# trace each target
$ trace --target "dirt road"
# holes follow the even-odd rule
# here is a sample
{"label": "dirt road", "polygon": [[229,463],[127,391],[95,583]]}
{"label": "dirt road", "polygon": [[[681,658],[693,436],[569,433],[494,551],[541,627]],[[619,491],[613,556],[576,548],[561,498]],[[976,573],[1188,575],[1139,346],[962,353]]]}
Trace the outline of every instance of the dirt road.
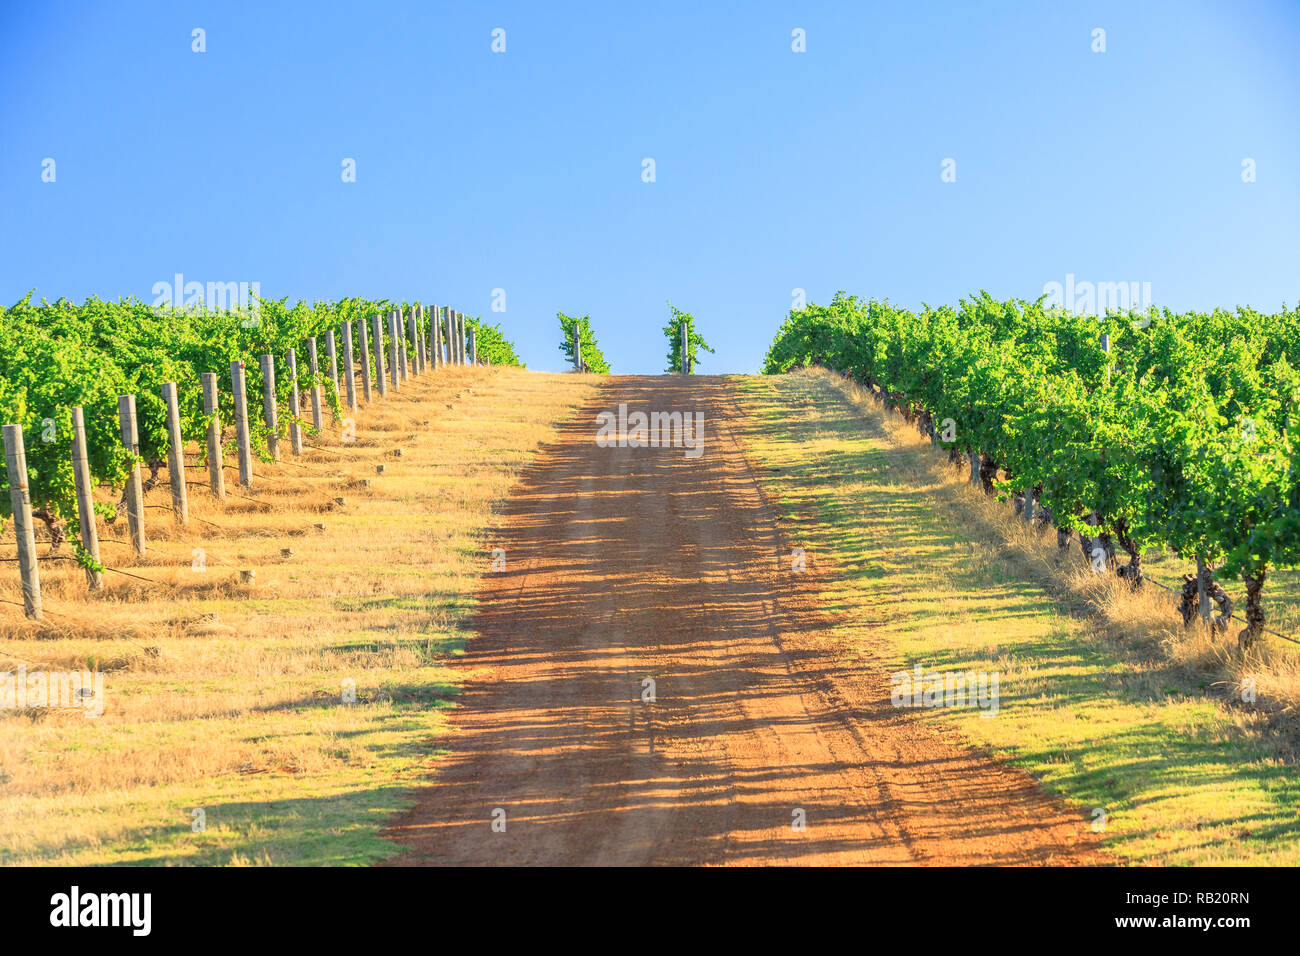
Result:
{"label": "dirt road", "polygon": [[[891,707],[885,663],[848,663],[818,635],[827,627],[810,575],[793,574],[746,458],[733,435],[731,388],[722,378],[612,377],[594,403],[543,452],[510,501],[505,532],[506,571],[485,576],[455,732],[417,806],[386,833],[407,849],[395,864],[932,864],[1105,863],[1083,813],[1049,797],[1025,774],[943,739],[908,712]],[[704,454],[691,459],[682,448],[597,448],[595,415],[623,403],[644,411],[704,412]]]}

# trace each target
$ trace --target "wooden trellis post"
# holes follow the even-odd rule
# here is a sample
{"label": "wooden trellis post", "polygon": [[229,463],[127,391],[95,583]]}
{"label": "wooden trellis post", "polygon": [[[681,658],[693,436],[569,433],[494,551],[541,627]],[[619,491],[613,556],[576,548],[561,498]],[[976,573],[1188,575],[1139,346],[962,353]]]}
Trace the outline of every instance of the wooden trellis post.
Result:
{"label": "wooden trellis post", "polygon": [[312,376],[313,383],[311,387],[311,400],[313,420],[313,426],[319,434],[323,427],[322,406],[322,395],[319,383],[319,368],[316,337],[310,337],[307,343],[308,347],[309,369]]}
{"label": "wooden trellis post", "polygon": [[1209,566],[1204,556],[1198,553],[1196,557],[1197,567],[1197,578],[1198,612],[1201,619],[1208,624],[1211,620],[1212,607],[1207,585]]}
{"label": "wooden trellis post", "polygon": [[373,318],[374,350],[377,389],[381,397],[387,395],[387,390],[383,346],[383,332],[381,315],[376,314]]}
{"label": "wooden trellis post", "polygon": [[468,364],[472,366],[476,365],[476,331],[473,327],[469,327],[467,334],[467,338]]}
{"label": "wooden trellis post", "polygon": [[19,567],[25,614],[28,618],[39,620],[42,616],[42,603],[31,505],[22,429],[19,424],[3,426],[3,438],[14,525],[18,548]]}
{"label": "wooden trellis post", "polygon": [[465,365],[465,358],[466,354],[465,347],[465,315],[457,310],[457,360],[459,365]]}
{"label": "wooden trellis post", "polygon": [[364,399],[369,403],[372,398],[372,377],[370,365],[370,352],[368,327],[365,320],[358,321],[363,393]]}
{"label": "wooden trellis post", "polygon": [[407,352],[405,346],[406,329],[402,309],[394,311],[394,341],[399,354],[400,374],[400,380],[404,382],[409,379],[409,365]]}
{"label": "wooden trellis post", "polygon": [[420,308],[418,328],[421,342],[422,358],[422,367],[426,372],[432,363],[431,333],[428,310],[421,306]]}
{"label": "wooden trellis post", "polygon": [[326,331],[326,350],[330,368],[330,375],[336,399],[340,394],[339,382],[338,375],[338,360],[336,344],[336,338],[333,329]]}
{"label": "wooden trellis post", "polygon": [[207,429],[207,456],[211,491],[219,499],[224,499],[225,495],[221,423],[219,413],[217,375],[213,373],[203,373],[201,377],[204,407],[204,413],[209,419]]}
{"label": "wooden trellis post", "polygon": [[234,404],[240,479],[240,484],[247,489],[252,489],[252,462],[250,432],[247,404],[245,367],[243,361],[232,361],[231,366],[232,389]]}
{"label": "wooden trellis post", "polygon": [[439,329],[440,315],[439,306],[433,305],[425,312],[425,320],[427,332],[427,360],[430,367],[436,369],[440,364],[440,356],[438,352],[440,337]]}
{"label": "wooden trellis post", "polygon": [[452,364],[451,337],[451,312],[450,307],[443,306],[440,311],[438,318],[439,330],[439,365],[446,366]]}
{"label": "wooden trellis post", "polygon": [[[350,412],[355,413],[358,407],[357,403],[353,346],[353,332],[352,325],[350,321],[343,324],[344,340],[344,378],[346,395]],[[364,375],[367,391],[369,387],[368,366]],[[364,343],[365,327],[363,322],[361,328],[363,339],[363,356],[364,354]]]}
{"label": "wooden trellis post", "polygon": [[[77,407],[72,410],[73,425],[72,460],[77,501],[81,545],[96,565],[100,563],[100,553],[93,499],[93,488],[89,466],[83,408]],[[90,590],[100,590],[103,586],[102,573],[96,569],[85,568]]]}
{"label": "wooden trellis post", "polygon": [[135,395],[124,395],[119,397],[118,403],[120,431],[123,445],[133,458],[126,484],[125,493],[129,530],[136,553],[143,557],[146,552],[144,521],[143,487],[140,470],[138,434]]}
{"label": "wooden trellis post", "polygon": [[178,522],[183,525],[188,522],[188,504],[184,463],[184,449],[180,425],[176,382],[169,382],[162,385],[161,393],[166,409],[166,425],[169,443],[168,456],[168,469],[173,511]]}
{"label": "wooden trellis post", "polygon": [[402,349],[396,311],[390,311],[388,318],[389,346],[389,366],[390,383],[395,390],[400,387],[402,372],[400,362],[399,351],[404,358],[404,349]]}
{"label": "wooden trellis post", "polygon": [[420,351],[417,327],[418,323],[416,308],[412,308],[407,316],[403,331],[403,336],[410,339],[411,351],[409,362],[411,377],[418,375],[420,371]]}
{"label": "wooden trellis post", "polygon": [[429,310],[422,307],[420,319],[420,332],[422,343],[424,367],[426,371],[435,364],[433,353],[433,327]]}
{"label": "wooden trellis post", "polygon": [[689,336],[688,327],[685,319],[682,320],[681,361],[681,370],[684,375],[690,374],[689,349]]}
{"label": "wooden trellis post", "polygon": [[430,322],[433,365],[435,369],[445,364],[442,351],[443,335],[442,311],[440,306],[434,305],[431,310]]}
{"label": "wooden trellis post", "polygon": [[392,309],[388,315],[389,349],[390,383],[395,389],[399,388],[405,377],[405,351],[403,343],[405,333],[400,311]]}
{"label": "wooden trellis post", "polygon": [[453,329],[454,323],[454,313],[450,306],[444,307],[444,319],[443,326],[445,333],[445,365],[455,365],[454,348],[453,343],[455,338]]}
{"label": "wooden trellis post", "polygon": [[418,374],[423,371],[423,355],[419,333],[419,306],[413,308],[408,320],[409,332],[411,338],[414,373]]}
{"label": "wooden trellis post", "polygon": [[278,416],[273,355],[265,354],[259,357],[263,381],[263,404],[264,420],[268,430],[267,441],[268,449],[274,461],[280,461],[278,441]]}
{"label": "wooden trellis post", "polygon": [[430,331],[432,358],[432,366],[436,369],[444,365],[444,359],[442,351],[442,345],[444,337],[442,307],[436,305],[431,307],[430,322]]}
{"label": "wooden trellis post", "polygon": [[295,349],[291,347],[287,352],[287,361],[290,389],[290,434],[292,453],[296,456],[301,456],[303,452],[302,432],[299,421],[301,414],[298,386],[297,361]]}

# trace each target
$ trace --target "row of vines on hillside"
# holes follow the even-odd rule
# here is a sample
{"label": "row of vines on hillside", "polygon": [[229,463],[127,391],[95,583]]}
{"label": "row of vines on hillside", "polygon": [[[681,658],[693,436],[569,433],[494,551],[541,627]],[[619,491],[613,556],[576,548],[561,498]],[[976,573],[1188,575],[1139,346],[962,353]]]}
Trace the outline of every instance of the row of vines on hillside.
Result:
{"label": "row of vines on hillside", "polygon": [[666,355],[666,373],[693,374],[698,360],[699,351],[714,352],[696,328],[696,320],[693,314],[682,311],[668,302],[671,317],[667,325],[663,326],[663,331],[668,340],[668,351]]}
{"label": "row of vines on hillside", "polygon": [[589,315],[577,316],[569,316],[562,312],[557,312],[557,318],[560,324],[561,340],[559,348],[576,370],[600,374],[610,374],[610,367],[595,337]]}
{"label": "row of vines on hillside", "polygon": [[[1157,309],[1104,316],[1075,315],[1026,300],[998,301],[983,292],[954,306],[927,307],[916,312],[839,293],[828,306],[809,305],[788,315],[767,355],[764,371],[772,374],[811,364],[837,370],[880,392],[886,402],[903,411],[957,460],[968,455],[974,480],[988,492],[1014,496],[1027,513],[1056,527],[1061,548],[1076,533],[1087,554],[1101,553],[1135,589],[1143,583],[1142,552],[1164,547],[1199,563],[1192,591],[1215,592],[1214,575],[1242,578],[1246,587],[1246,624],[1238,644],[1247,649],[1264,630],[1261,592],[1269,570],[1300,564],[1300,492],[1294,412],[1300,393],[1300,308],[1267,315],[1248,309],[1180,314]],[[1128,560],[1116,561],[1116,542]]]}
{"label": "row of vines on hillside", "polygon": [[[259,300],[252,310],[158,309],[133,299],[111,302],[91,298],[80,306],[65,300],[33,304],[30,294],[11,307],[0,306],[0,422],[21,426],[25,435],[27,474],[33,516],[47,525],[56,546],[77,517],[73,466],[69,453],[73,408],[83,408],[90,473],[93,483],[121,488],[137,460],[150,469],[152,481],[166,462],[170,445],[162,389],[164,382],[177,384],[181,441],[203,444],[210,418],[204,411],[200,378],[204,372],[217,373],[228,385],[231,362],[244,362],[247,407],[261,408],[264,384],[257,356],[273,355],[276,403],[287,406],[292,385],[287,364],[288,349],[299,349],[298,390],[309,390],[327,383],[326,369],[312,376],[302,353],[305,343],[351,322],[356,328],[379,329],[380,351],[387,355],[395,342],[384,322],[374,325],[372,317],[399,310],[401,315],[424,314],[423,333],[432,345],[437,306],[356,298],[289,306],[285,300]],[[514,349],[497,328],[466,315],[465,326],[475,332],[478,359],[494,365],[520,365]],[[139,437],[138,459],[125,448],[119,432],[118,398],[135,395]],[[268,426],[260,416],[249,414],[251,446],[258,457],[270,461]],[[229,424],[234,418],[235,395],[225,386],[219,392],[218,420]],[[12,516],[8,473],[0,468],[0,519]],[[355,361],[377,376],[373,347],[355,350]],[[413,362],[415,348],[402,325],[396,336],[396,345]],[[277,430],[282,438],[292,427],[311,428],[310,424],[281,415]],[[334,388],[323,388],[323,394],[338,420],[342,418]],[[112,505],[96,505],[105,519],[116,518]],[[439,322],[439,334],[445,342],[445,325]]]}
{"label": "row of vines on hillside", "polygon": [[466,316],[466,328],[475,331],[477,358],[495,366],[525,367],[519,358],[512,343],[506,339],[499,325],[489,325],[484,319]]}

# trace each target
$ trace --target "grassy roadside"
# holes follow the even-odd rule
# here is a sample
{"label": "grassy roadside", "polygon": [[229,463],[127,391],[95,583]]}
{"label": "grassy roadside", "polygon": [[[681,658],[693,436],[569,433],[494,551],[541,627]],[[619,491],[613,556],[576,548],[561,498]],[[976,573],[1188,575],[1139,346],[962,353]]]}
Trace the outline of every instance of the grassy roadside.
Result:
{"label": "grassy roadside", "polygon": [[1214,679],[1217,652],[1201,637],[1181,638],[1166,598],[1134,597],[1058,565],[1055,547],[1034,539],[999,505],[970,490],[944,457],[913,431],[890,420],[830,372],[805,371],[783,376],[735,378],[738,404],[745,415],[742,438],[789,540],[799,542],[825,573],[824,606],[840,613],[836,635],[863,656],[884,653],[892,669],[998,673],[1001,709],[990,719],[971,709],[932,708],[918,715],[1011,760],[1081,807],[1081,826],[1104,812],[1106,845],[1122,859],[1139,864],[1300,864],[1300,776],[1297,772],[1294,713],[1286,708],[1294,691],[1294,660],[1281,651],[1257,676],[1262,694],[1281,706],[1254,709],[1230,705]]}
{"label": "grassy roadside", "polygon": [[[200,487],[190,487],[191,525],[183,531],[169,524],[166,479],[148,498],[149,555],[136,560],[120,523],[103,531],[105,563],[150,581],[110,573],[100,595],[87,594],[81,572],[64,562],[41,566],[48,620],[36,625],[10,605],[0,605],[0,671],[98,669],[104,673],[104,714],[91,720],[75,710],[40,707],[0,712],[0,863],[14,864],[363,864],[392,855],[397,849],[377,835],[428,768],[430,741],[442,732],[458,686],[445,663],[459,652],[477,578],[488,568],[494,508],[554,428],[593,388],[583,378],[494,369],[438,369],[359,410],[355,443],[329,424],[303,459],[254,466],[260,477],[251,500],[233,495],[222,505]],[[11,565],[0,565],[0,597],[18,593]],[[189,479],[202,484],[206,475],[191,453]],[[239,570],[255,569],[255,584],[240,584]],[[228,471],[227,490],[243,495]]]}

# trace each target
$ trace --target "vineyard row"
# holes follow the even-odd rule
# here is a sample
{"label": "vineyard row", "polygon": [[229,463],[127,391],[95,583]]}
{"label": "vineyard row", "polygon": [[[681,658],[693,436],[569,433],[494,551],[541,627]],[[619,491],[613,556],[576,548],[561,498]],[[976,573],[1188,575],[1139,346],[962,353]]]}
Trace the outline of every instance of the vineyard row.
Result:
{"label": "vineyard row", "polygon": [[[250,418],[248,370],[241,358],[230,361],[228,403],[235,426],[234,449],[238,459],[239,485],[253,491],[254,428],[258,424],[264,446],[257,451],[265,460],[280,461],[282,438],[287,438],[293,456],[304,454],[301,390],[306,385],[310,403],[311,429],[323,431],[326,402],[346,441],[355,439],[355,421],[344,413],[358,412],[357,362],[360,358],[360,396],[366,401],[399,387],[412,376],[445,365],[492,364],[478,349],[479,331],[462,313],[443,307],[426,323],[423,307],[417,303],[404,318],[402,309],[389,310],[385,319],[377,314],[356,322],[359,344],[354,339],[354,321],[346,320],[324,332],[328,378],[321,372],[316,336],[305,339],[309,375],[300,380],[296,348],[285,350],[283,368],[287,376],[288,417],[281,421],[275,354],[259,355],[261,420]],[[118,462],[118,455],[92,456],[87,439],[87,411],[81,404],[68,409],[71,425],[70,452],[64,460],[70,470],[76,520],[75,551],[92,591],[104,587],[95,516],[105,509],[94,501],[93,490],[98,483],[121,484],[132,547],[141,558],[146,552],[142,463],[151,467],[153,482],[163,461],[142,455],[136,393],[117,395],[117,425],[126,472],[95,473],[95,461]],[[183,446],[187,439],[198,440],[205,453],[210,491],[218,500],[226,498],[222,399],[217,372],[201,371],[202,434],[186,434],[181,415],[182,400],[176,381],[162,382],[158,392],[164,411],[165,452],[174,521],[183,526],[190,520]],[[32,620],[43,617],[34,520],[45,520],[56,547],[67,533],[63,523],[71,518],[67,507],[50,500],[33,502],[27,447],[21,422],[3,425],[8,501],[17,542],[24,611]],[[342,388],[340,384],[338,341],[342,341]]]}
{"label": "vineyard row", "polygon": [[[988,493],[1016,499],[1021,513],[1057,530],[1061,549],[1076,533],[1087,557],[1114,570],[1135,589],[1143,587],[1142,553],[1164,548],[1197,563],[1198,573],[1185,579],[1184,600],[1207,618],[1211,599],[1224,611],[1226,596],[1214,577],[1239,577],[1244,582],[1246,627],[1237,638],[1245,650],[1265,631],[1261,594],[1269,570],[1300,565],[1300,442],[1296,441],[1294,416],[1300,390],[1300,308],[1265,315],[1249,309],[1181,314],[1155,309],[1103,316],[1076,315],[1023,300],[1001,302],[984,293],[953,306],[928,307],[916,312],[839,293],[828,306],[811,305],[789,313],[766,358],[764,372],[777,373],[799,366],[823,366],[840,372],[878,392],[888,406],[901,411],[956,461],[969,460],[972,481]],[[1121,565],[1115,544],[1128,556]],[[1226,613],[1215,624],[1226,628]]]}

